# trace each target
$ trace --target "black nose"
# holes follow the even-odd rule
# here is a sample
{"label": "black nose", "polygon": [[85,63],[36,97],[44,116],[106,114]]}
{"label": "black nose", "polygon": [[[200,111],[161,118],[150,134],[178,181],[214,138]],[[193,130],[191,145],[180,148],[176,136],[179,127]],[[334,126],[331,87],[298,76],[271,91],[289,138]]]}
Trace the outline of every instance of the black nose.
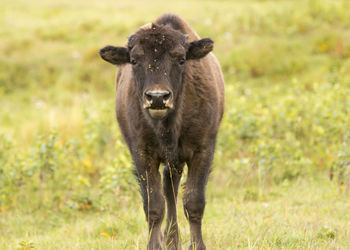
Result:
{"label": "black nose", "polygon": [[145,97],[148,102],[150,105],[149,109],[150,108],[155,109],[162,109],[166,108],[166,105],[170,98],[170,94],[171,95],[169,91],[148,91],[145,93]]}

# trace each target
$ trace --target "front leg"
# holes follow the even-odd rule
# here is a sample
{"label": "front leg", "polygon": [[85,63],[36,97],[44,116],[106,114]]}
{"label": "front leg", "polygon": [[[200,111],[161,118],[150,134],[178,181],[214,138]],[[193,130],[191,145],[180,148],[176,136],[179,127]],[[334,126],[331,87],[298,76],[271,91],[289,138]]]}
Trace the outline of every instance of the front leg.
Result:
{"label": "front leg", "polygon": [[167,249],[176,250],[181,248],[181,244],[179,238],[179,234],[177,220],[177,213],[176,204],[178,192],[178,189],[183,169],[185,163],[181,163],[174,166],[171,164],[167,164],[164,169],[163,176],[163,188],[167,204],[167,221],[164,234],[165,238],[165,242]]}
{"label": "front leg", "polygon": [[133,153],[133,156],[136,167],[137,177],[139,181],[142,196],[143,200],[143,206],[146,217],[148,223],[149,233],[149,240],[147,248],[149,250],[157,250],[162,249],[162,241],[161,224],[164,217],[165,203],[164,197],[162,193],[161,178],[158,170],[160,162],[155,156],[150,154],[143,150],[137,150],[137,153]]}
{"label": "front leg", "polygon": [[199,151],[194,154],[192,159],[187,163],[188,167],[188,177],[186,182],[186,186],[185,193],[183,199],[184,208],[185,214],[190,224],[191,242],[190,250],[194,249],[198,250],[202,250],[206,249],[202,236],[201,228],[202,220],[204,212],[205,204],[205,190],[209,174],[214,151],[215,142],[211,147],[203,149]]}

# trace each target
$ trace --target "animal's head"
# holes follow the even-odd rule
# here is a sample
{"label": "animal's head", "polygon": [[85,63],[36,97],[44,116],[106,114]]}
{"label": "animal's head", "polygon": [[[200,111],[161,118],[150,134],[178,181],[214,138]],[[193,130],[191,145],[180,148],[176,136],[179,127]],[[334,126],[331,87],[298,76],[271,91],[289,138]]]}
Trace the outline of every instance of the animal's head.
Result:
{"label": "animal's head", "polygon": [[151,117],[155,119],[164,119],[172,110],[176,109],[176,101],[183,89],[183,78],[187,60],[197,60],[208,54],[213,48],[213,41],[207,38],[191,42],[187,42],[187,35],[180,32],[167,25],[166,26],[153,24],[148,27],[139,29],[136,33],[130,36],[127,47],[121,47],[107,46],[100,50],[101,57],[108,62],[115,65],[131,64],[135,86],[137,92],[144,109],[148,111]]}

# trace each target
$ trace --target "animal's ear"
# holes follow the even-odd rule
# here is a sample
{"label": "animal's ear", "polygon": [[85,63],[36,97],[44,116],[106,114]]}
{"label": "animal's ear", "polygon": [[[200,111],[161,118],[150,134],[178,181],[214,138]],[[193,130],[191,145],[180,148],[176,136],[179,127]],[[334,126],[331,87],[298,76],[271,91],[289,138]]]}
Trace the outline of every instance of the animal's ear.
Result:
{"label": "animal's ear", "polygon": [[123,47],[106,46],[99,51],[101,58],[110,63],[116,65],[121,65],[127,63],[129,63],[130,59],[129,53],[127,48]]}
{"label": "animal's ear", "polygon": [[210,52],[212,51],[213,47],[214,41],[209,38],[205,38],[195,41],[191,42],[189,45],[188,51],[187,52],[186,59],[190,60],[191,59],[199,59],[205,56]]}

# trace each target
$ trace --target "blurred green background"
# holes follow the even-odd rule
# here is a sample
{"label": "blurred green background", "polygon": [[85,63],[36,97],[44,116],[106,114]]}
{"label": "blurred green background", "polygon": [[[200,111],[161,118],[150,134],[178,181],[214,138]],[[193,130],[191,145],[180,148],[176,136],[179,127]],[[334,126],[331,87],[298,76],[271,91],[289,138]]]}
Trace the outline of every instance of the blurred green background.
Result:
{"label": "blurred green background", "polygon": [[[129,35],[142,25],[155,20],[157,16],[165,12],[177,13],[189,22],[201,37],[211,37],[215,42],[214,52],[221,64],[226,80],[226,112],[221,126],[212,173],[208,185],[206,210],[203,223],[203,233],[208,249],[320,249],[350,249],[350,202],[348,192],[350,181],[350,0],[297,0],[177,1],[171,4],[167,1],[55,0],[40,1],[2,0],[0,13],[0,249],[144,249],[147,241],[147,227],[136,182],[132,175],[132,161],[115,122],[114,105],[116,68],[99,59],[98,50],[108,44],[123,45]],[[189,229],[181,209],[182,203],[180,190],[179,213],[181,236],[184,247],[189,245]]]}

